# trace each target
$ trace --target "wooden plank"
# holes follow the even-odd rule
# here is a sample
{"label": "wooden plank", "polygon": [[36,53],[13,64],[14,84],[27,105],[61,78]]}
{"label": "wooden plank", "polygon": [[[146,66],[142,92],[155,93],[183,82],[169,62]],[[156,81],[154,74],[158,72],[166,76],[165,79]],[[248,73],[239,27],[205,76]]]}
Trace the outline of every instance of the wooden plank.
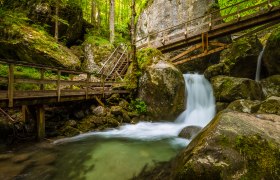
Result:
{"label": "wooden plank", "polygon": [[25,83],[30,84],[39,84],[37,85],[46,84],[56,84],[57,82],[57,80],[52,80],[42,79],[44,80],[40,79],[28,79],[16,78],[14,82],[14,83],[18,84],[20,83],[27,84]]}
{"label": "wooden plank", "polygon": [[14,89],[14,64],[10,64],[9,67],[9,72],[8,77],[9,75],[8,80],[9,78],[8,83],[8,93],[9,105],[7,106],[12,107],[13,107],[13,103]]}
{"label": "wooden plank", "polygon": [[86,97],[86,99],[88,99],[88,95],[89,83],[91,75],[88,73],[87,72],[86,86],[86,90],[85,88],[86,93],[85,91]]}
{"label": "wooden plank", "polygon": [[220,47],[215,49],[214,49],[207,52],[205,52],[201,54],[187,58],[183,60],[173,63],[175,65],[183,64],[184,63],[188,61],[203,57],[204,57],[211,54],[221,51],[227,47]]}
{"label": "wooden plank", "polygon": [[193,51],[202,47],[202,45],[200,44],[198,44],[190,48],[178,55],[170,59],[172,60],[169,61],[173,62],[178,59],[186,55],[192,51]]}

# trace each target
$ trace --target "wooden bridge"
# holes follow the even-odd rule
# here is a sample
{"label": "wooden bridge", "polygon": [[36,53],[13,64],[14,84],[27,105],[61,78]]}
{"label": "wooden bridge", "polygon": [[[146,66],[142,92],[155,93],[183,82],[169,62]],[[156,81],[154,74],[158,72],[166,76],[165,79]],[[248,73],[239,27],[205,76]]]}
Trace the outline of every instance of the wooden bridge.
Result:
{"label": "wooden bridge", "polygon": [[[129,64],[129,60],[127,56],[126,48],[118,47],[105,63],[98,73],[93,73],[63,69],[40,65],[5,59],[0,59],[1,71],[0,80],[0,112],[5,113],[1,108],[2,107],[22,107],[23,121],[26,121],[28,116],[31,117],[36,118],[37,126],[38,138],[41,139],[45,136],[45,116],[44,105],[52,104],[56,104],[64,102],[82,101],[86,100],[95,99],[101,104],[100,97],[105,97],[117,93],[122,94],[130,92],[124,88],[125,86],[123,79]],[[33,71],[26,74],[21,72],[24,68]],[[29,76],[31,72],[33,75]],[[117,52],[120,55],[116,55]]]}
{"label": "wooden bridge", "polygon": [[[255,32],[276,24],[280,22],[280,0],[264,0],[258,3],[252,3],[252,0],[246,0],[212,12],[208,14],[160,31],[158,32],[148,34],[147,36],[136,41],[136,45],[138,49],[148,47],[154,47],[165,53],[180,49],[189,47],[187,50],[176,56],[171,58],[171,61],[176,65],[180,64],[218,52],[228,47],[228,44],[218,42],[217,38],[226,36],[252,28],[258,27],[252,31]],[[189,55],[194,51],[200,51],[200,54]]]}

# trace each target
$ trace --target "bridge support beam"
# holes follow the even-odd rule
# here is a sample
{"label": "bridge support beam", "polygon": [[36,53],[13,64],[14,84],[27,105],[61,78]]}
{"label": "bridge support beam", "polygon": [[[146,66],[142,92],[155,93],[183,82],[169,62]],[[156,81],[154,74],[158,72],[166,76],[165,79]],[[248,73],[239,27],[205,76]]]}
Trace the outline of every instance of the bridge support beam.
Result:
{"label": "bridge support beam", "polygon": [[36,115],[37,131],[37,138],[38,140],[42,140],[45,136],[45,113],[44,106],[42,105],[40,105],[36,107]]}

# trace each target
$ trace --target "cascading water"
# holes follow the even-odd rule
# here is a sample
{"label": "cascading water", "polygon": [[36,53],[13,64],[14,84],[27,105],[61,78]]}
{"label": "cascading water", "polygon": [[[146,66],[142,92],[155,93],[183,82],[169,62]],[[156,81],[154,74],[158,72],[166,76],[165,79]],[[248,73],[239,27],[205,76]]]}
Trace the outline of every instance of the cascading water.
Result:
{"label": "cascading water", "polygon": [[[90,180],[94,179],[111,180],[123,180],[130,179],[141,172],[144,167],[148,168],[155,165],[155,162],[167,161],[178,153],[190,141],[178,137],[179,132],[185,127],[191,125],[205,127],[215,115],[215,104],[212,89],[210,84],[202,75],[192,74],[184,75],[186,86],[186,93],[188,93],[187,104],[187,109],[179,116],[175,122],[159,122],[155,123],[147,122],[141,122],[135,125],[124,125],[117,129],[114,129],[103,132],[93,132],[70,138],[62,139],[54,142],[56,145],[50,149],[38,150],[32,153],[33,147],[21,151],[24,154],[32,152],[30,156],[27,161],[29,167],[20,175],[26,179],[39,179],[43,177],[46,179],[81,179]],[[5,165],[8,165],[10,169],[14,169],[15,165],[11,164],[11,160],[7,159]],[[34,161],[34,167],[29,163]],[[44,165],[46,158],[48,165]],[[16,166],[18,169],[18,164],[23,164],[18,162]],[[49,178],[45,178],[47,173]]]}
{"label": "cascading water", "polygon": [[[96,136],[115,138],[125,138],[143,140],[147,141],[152,140],[159,140],[169,138],[176,142],[183,142],[177,137],[180,131],[185,127],[191,125],[199,126],[204,128],[211,120],[215,114],[215,102],[211,85],[204,77],[203,75],[193,74],[186,74],[184,75],[186,86],[186,90],[187,96],[186,105],[187,109],[179,116],[175,122],[159,122],[155,123],[149,122],[141,122],[135,125],[124,125],[117,129],[114,129],[102,132],[93,132],[80,135],[70,138],[63,139],[55,141],[55,143],[60,143],[72,141],[76,141],[90,136]],[[186,145],[186,141],[183,141],[184,145]]]}
{"label": "cascading water", "polygon": [[255,81],[259,81],[260,80],[261,66],[262,59],[265,48],[265,46],[264,46],[258,57],[257,64],[256,74],[255,77]]}

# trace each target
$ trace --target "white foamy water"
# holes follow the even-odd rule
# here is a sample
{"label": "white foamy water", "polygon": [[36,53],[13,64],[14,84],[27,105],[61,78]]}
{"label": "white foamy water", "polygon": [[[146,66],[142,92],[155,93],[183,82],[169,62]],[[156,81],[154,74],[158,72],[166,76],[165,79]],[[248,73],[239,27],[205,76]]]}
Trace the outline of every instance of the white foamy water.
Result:
{"label": "white foamy water", "polygon": [[191,125],[199,126],[204,127],[210,122],[215,115],[215,102],[212,87],[210,83],[205,79],[203,75],[193,74],[185,74],[184,76],[186,84],[186,90],[187,98],[186,105],[187,109],[177,118],[175,122],[140,122],[134,125],[130,124],[122,126],[118,128],[100,132],[92,132],[79,135],[74,137],[68,138],[63,139],[55,141],[54,143],[61,143],[75,141],[91,136],[100,136],[108,138],[125,138],[143,140],[147,141],[151,141],[165,139],[170,138],[173,144],[186,144],[187,140],[177,138],[180,131],[185,127]]}

